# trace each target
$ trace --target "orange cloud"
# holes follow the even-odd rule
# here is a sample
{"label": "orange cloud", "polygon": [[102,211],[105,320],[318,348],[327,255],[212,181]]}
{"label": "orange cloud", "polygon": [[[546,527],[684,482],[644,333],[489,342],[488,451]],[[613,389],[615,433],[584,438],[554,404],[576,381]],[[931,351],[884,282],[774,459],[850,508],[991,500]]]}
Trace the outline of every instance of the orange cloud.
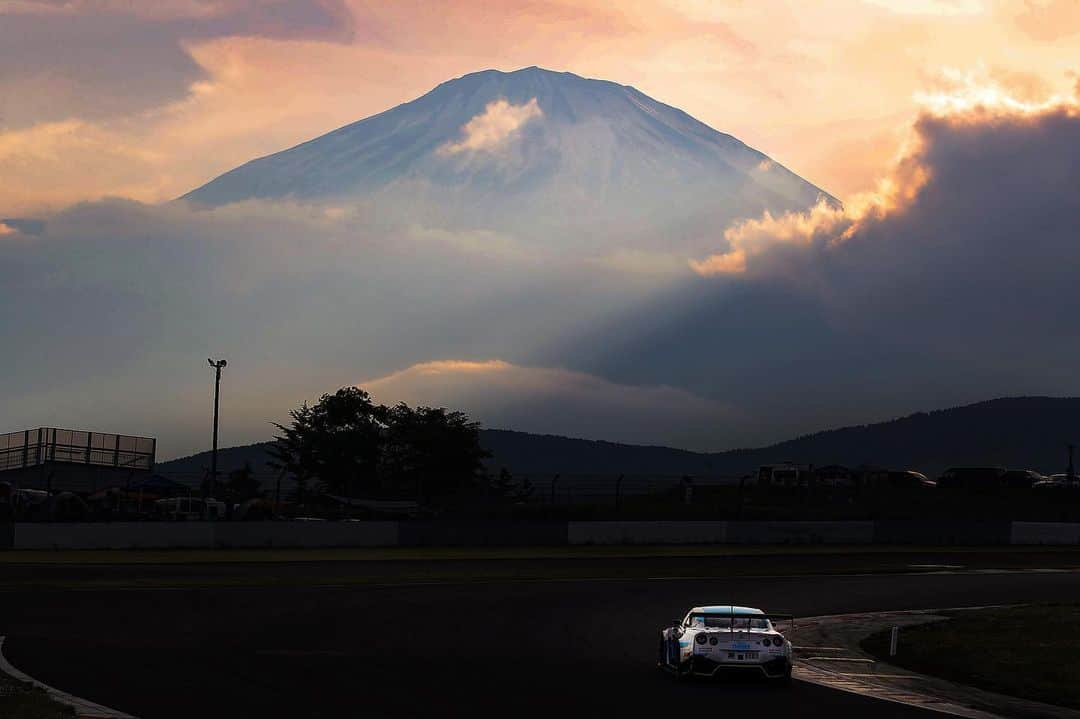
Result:
{"label": "orange cloud", "polygon": [[932,171],[926,162],[923,136],[931,122],[944,122],[956,125],[992,122],[996,119],[1032,118],[1059,112],[1076,117],[1080,106],[1074,96],[1053,95],[1041,100],[1020,99],[999,83],[984,79],[986,74],[950,72],[945,75],[954,85],[953,90],[918,95],[922,110],[914,123],[898,159],[873,190],[855,195],[841,209],[822,202],[805,212],[789,213],[776,217],[767,212],[760,218],[737,223],[726,229],[723,236],[729,249],[701,259],[690,259],[689,264],[693,271],[703,276],[738,275],[753,269],[753,260],[780,246],[831,246],[851,239],[868,224],[905,211],[918,197],[931,178]]}
{"label": "orange cloud", "polygon": [[503,99],[488,104],[483,112],[470,119],[461,129],[462,139],[442,145],[437,151],[442,155],[452,155],[467,151],[491,151],[497,149],[509,140],[526,124],[534,119],[542,117],[543,113],[535,97],[522,105],[514,105]]}
{"label": "orange cloud", "polygon": [[[378,401],[461,408],[488,426],[507,427],[528,431],[641,443],[658,441],[659,436],[680,446],[704,446],[717,424],[731,420],[734,412],[726,405],[679,388],[662,385],[623,385],[598,376],[557,367],[533,367],[518,365],[499,359],[477,360],[444,359],[416,364],[399,371],[361,384]],[[665,427],[662,435],[657,435],[657,426]]]}

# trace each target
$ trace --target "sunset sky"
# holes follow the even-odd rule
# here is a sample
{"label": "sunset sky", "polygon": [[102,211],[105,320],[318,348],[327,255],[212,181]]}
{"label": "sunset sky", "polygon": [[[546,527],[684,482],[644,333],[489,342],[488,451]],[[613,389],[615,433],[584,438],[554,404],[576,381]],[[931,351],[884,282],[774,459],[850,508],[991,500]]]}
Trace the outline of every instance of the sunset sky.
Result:
{"label": "sunset sky", "polygon": [[1077,80],[1076,48],[1080,38],[1080,6],[1070,0],[858,0],[711,2],[692,0],[605,2],[367,2],[355,0],[0,0],[0,217],[25,215],[107,195],[155,202],[170,199],[251,158],[273,152],[413,98],[452,77],[487,68],[508,70],[535,65],[629,84],[755,146],[841,199],[869,188],[898,150],[922,97],[970,82],[999,85],[1020,99],[1070,93]]}
{"label": "sunset sky", "polygon": [[[158,436],[163,457],[205,449],[209,356],[226,356],[223,444],[265,440],[292,407],[349,383],[370,387],[378,400],[461,407],[488,426],[707,450],[762,444],[817,430],[1011,395],[1078,395],[1080,244],[1079,4],[1071,0],[859,0],[707,2],[372,2],[339,0],[0,0],[0,305],[8,369],[0,375],[0,431],[51,424]],[[168,203],[232,169],[424,95],[446,81],[490,68],[507,72],[535,66],[633,86],[642,92],[535,70],[472,76],[379,122],[233,178],[238,200]],[[382,190],[347,183],[387,167],[408,169]],[[651,96],[766,154],[707,131]],[[329,194],[301,196],[297,176]],[[277,196],[247,191],[265,185],[284,189]]]}

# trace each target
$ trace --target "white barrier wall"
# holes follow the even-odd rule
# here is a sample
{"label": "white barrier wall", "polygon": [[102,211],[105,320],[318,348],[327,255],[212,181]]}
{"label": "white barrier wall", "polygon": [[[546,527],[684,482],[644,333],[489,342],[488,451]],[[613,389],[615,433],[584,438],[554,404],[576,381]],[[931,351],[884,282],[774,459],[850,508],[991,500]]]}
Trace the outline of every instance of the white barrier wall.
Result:
{"label": "white barrier wall", "polygon": [[869,544],[873,542],[874,534],[874,521],[733,521],[727,523],[727,531],[726,542],[732,544]]}
{"label": "white barrier wall", "polygon": [[222,548],[290,548],[397,546],[399,542],[399,523],[390,521],[374,521],[370,522],[313,522],[303,523],[281,522],[249,522],[217,523],[214,527],[214,546]]}
{"label": "white barrier wall", "polygon": [[1080,524],[1044,522],[1013,522],[1011,529],[1011,545],[1075,545],[1080,544]]}
{"label": "white barrier wall", "polygon": [[832,522],[812,521],[788,521],[766,522],[740,521],[642,521],[620,522],[568,522],[567,539],[569,544],[791,544],[867,544],[873,541],[874,525],[872,521]]}
{"label": "white barrier wall", "polygon": [[335,522],[301,523],[279,522],[237,523],[213,522],[119,522],[115,523],[19,523],[16,527],[13,549],[78,549],[227,548],[396,546],[398,542],[398,522]]}
{"label": "white barrier wall", "polygon": [[[922,537],[940,535],[917,531],[926,523],[853,521],[845,522],[658,521],[508,522],[496,523],[428,522],[279,522],[18,523],[15,527],[13,549],[281,548],[474,545],[702,544],[866,544],[926,543]],[[1080,523],[1005,522],[994,526],[992,532],[972,535],[968,544],[1059,545],[1080,545]],[[962,533],[963,522],[953,528]]]}
{"label": "white barrier wall", "polygon": [[567,543],[573,545],[604,544],[692,544],[725,543],[727,522],[719,521],[585,521],[567,523]]}
{"label": "white barrier wall", "polygon": [[113,523],[16,523],[13,549],[100,549],[205,548],[213,546],[213,523],[193,522],[121,522]]}

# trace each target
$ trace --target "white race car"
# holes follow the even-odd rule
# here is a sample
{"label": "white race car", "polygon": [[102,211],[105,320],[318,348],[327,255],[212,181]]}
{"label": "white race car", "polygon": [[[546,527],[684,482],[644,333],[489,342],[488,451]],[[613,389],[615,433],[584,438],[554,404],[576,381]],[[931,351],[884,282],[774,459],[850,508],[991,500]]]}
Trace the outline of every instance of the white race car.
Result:
{"label": "white race car", "polygon": [[779,619],[792,620],[788,615],[767,614],[760,609],[727,605],[694,607],[680,623],[660,631],[658,666],[681,677],[713,677],[726,669],[758,671],[768,679],[784,683],[790,683],[792,668],[792,644],[774,627],[773,620]]}

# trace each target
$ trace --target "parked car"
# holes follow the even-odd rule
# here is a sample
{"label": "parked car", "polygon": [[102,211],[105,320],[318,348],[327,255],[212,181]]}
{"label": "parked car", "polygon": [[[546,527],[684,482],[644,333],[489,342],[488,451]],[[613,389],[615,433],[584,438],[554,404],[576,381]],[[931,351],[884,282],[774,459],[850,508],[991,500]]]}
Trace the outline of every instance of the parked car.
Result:
{"label": "parked car", "polygon": [[226,513],[226,506],[223,502],[210,498],[205,501],[197,497],[176,497],[158,500],[154,502],[155,515],[161,519],[176,520],[198,520],[202,519],[215,520],[224,518]]}
{"label": "parked car", "polygon": [[1007,470],[1000,478],[1000,486],[1008,488],[1032,488],[1038,483],[1047,479],[1042,474],[1033,470]]}
{"label": "parked car", "polygon": [[912,470],[905,470],[901,471],[888,471],[886,481],[890,488],[899,489],[919,489],[936,488],[937,482],[929,479],[926,475],[920,472]]}
{"label": "parked car", "polygon": [[844,466],[838,465],[826,465],[816,469],[815,473],[818,485],[822,487],[853,489],[859,485],[859,478],[856,472]]}
{"label": "parked car", "polygon": [[764,487],[804,487],[810,482],[814,472],[810,466],[790,463],[763,465],[759,468],[757,477],[758,485]]}
{"label": "parked car", "polygon": [[946,489],[988,490],[999,488],[1001,481],[1001,477],[1007,472],[1003,467],[957,467],[948,469],[937,479],[937,488]]}
{"label": "parked car", "polygon": [[1059,491],[1068,489],[1071,487],[1080,487],[1080,483],[1076,476],[1071,477],[1067,474],[1062,473],[1058,474],[1054,474],[1037,482],[1033,485],[1033,489],[1040,491]]}

